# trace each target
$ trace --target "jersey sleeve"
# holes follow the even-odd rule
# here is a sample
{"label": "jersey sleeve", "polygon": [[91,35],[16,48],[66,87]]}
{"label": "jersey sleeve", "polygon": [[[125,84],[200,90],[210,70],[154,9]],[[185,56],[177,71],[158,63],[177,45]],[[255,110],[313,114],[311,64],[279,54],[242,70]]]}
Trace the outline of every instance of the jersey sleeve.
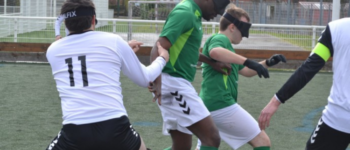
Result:
{"label": "jersey sleeve", "polygon": [[122,41],[122,38],[120,42],[118,42],[117,49],[121,55],[120,54],[120,58],[122,61],[122,65],[121,69],[124,75],[125,75],[136,84],[142,87],[148,87],[149,83],[153,81],[160,75],[163,68],[166,64],[166,62],[162,57],[158,57],[155,61],[153,61],[151,65],[146,67],[141,63],[136,55],[129,45],[123,40]]}
{"label": "jersey sleeve", "polygon": [[322,57],[326,62],[330,57],[334,56],[333,55],[333,47],[331,34],[330,30],[329,25],[327,25],[325,30],[323,31],[321,36],[318,41],[318,45],[313,49],[313,53],[315,53]]}
{"label": "jersey sleeve", "polygon": [[276,94],[277,98],[283,103],[289,99],[306,85],[325,64],[328,59],[333,55],[333,48],[331,34],[329,27],[328,25],[325,30],[323,32],[317,44],[310,55],[307,59],[294,73],[282,87]]}
{"label": "jersey sleeve", "polygon": [[215,36],[217,37],[213,37],[209,42],[208,52],[209,54],[211,50],[218,47],[226,48],[225,45],[228,45],[223,42],[226,40],[223,40],[219,37],[221,36]]}
{"label": "jersey sleeve", "polygon": [[60,27],[62,23],[65,19],[64,15],[61,15],[56,19],[55,24],[55,36],[61,35],[60,34]]}
{"label": "jersey sleeve", "polygon": [[183,9],[177,9],[179,10],[174,10],[168,17],[162,31],[160,35],[160,37],[166,37],[170,42],[173,45],[180,36],[181,34],[186,32],[190,30],[193,26],[193,14],[187,10]]}
{"label": "jersey sleeve", "polygon": [[242,70],[245,66],[243,65],[239,65],[238,68],[238,70]]}

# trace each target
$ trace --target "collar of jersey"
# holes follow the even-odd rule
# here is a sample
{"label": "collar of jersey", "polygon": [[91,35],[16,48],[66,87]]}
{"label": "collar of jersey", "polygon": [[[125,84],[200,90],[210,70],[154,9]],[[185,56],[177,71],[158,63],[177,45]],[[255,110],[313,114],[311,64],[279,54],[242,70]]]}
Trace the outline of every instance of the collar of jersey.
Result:
{"label": "collar of jersey", "polygon": [[87,31],[82,31],[71,33],[67,36],[69,36],[73,35],[80,34],[92,31],[94,30],[85,30]]}

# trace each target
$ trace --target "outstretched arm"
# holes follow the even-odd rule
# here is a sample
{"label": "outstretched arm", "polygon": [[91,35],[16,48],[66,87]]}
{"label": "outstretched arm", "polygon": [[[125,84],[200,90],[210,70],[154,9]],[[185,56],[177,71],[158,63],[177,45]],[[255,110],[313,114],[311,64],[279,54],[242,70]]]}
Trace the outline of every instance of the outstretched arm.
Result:
{"label": "outstretched arm", "polygon": [[318,43],[315,47],[310,55],[307,59],[294,73],[276,94],[272,98],[262,111],[259,118],[259,125],[261,129],[265,129],[269,126],[270,120],[273,115],[277,110],[280,104],[285,102],[305,86],[314,76],[325,64],[328,59],[333,55],[333,48],[331,34],[328,25],[320,38]]}
{"label": "outstretched arm", "polygon": [[227,63],[231,63],[243,65],[248,67],[246,67],[239,71],[239,73],[243,75],[248,77],[253,76],[257,74],[260,76],[258,77],[264,76],[262,77],[267,78],[269,77],[268,70],[264,67],[265,61],[261,63],[260,64],[256,62],[246,58],[229,50],[222,47],[215,47],[211,49],[209,53],[210,57],[216,60],[221,61]]}
{"label": "outstretched arm", "polygon": [[122,61],[122,70],[125,75],[135,83],[140,86],[143,87],[148,87],[149,83],[150,82],[156,79],[160,74],[163,68],[168,60],[168,54],[163,52],[166,51],[161,47],[159,46],[160,51],[162,51],[161,55],[155,59],[155,60],[151,65],[147,67],[142,64],[141,64],[136,55],[129,45],[124,41],[121,41],[118,45],[118,50],[121,54],[120,58]]}
{"label": "outstretched arm", "polygon": [[[268,59],[264,60],[258,63],[260,64],[266,68],[273,66],[279,63],[279,62],[283,62],[286,63],[286,57],[285,59],[284,55],[278,54],[276,54],[272,56]],[[244,67],[243,69],[239,71],[240,74],[246,77],[251,77],[257,75],[258,73],[254,70],[247,67]]]}

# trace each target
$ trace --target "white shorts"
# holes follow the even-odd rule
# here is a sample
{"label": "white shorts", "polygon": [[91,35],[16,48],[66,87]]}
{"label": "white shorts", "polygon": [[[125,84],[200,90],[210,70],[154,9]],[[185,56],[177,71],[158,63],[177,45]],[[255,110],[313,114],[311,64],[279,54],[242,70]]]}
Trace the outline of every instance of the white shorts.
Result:
{"label": "white shorts", "polygon": [[[261,131],[256,120],[245,110],[238,104],[237,103],[235,104],[224,108],[219,110],[213,111],[212,110],[211,115],[217,128],[218,128],[221,139],[227,143],[231,148],[236,149],[237,149],[250,141],[260,133]],[[198,140],[197,148],[199,149],[201,142]]]}
{"label": "white shorts", "polygon": [[190,82],[182,78],[173,77],[166,73],[162,73],[162,94],[161,105],[158,105],[161,111],[162,116],[163,120],[163,135],[169,135],[168,130],[177,130],[184,133],[189,134],[193,134],[186,127],[190,126],[199,121],[209,116],[210,113],[205,106],[195,89]]}

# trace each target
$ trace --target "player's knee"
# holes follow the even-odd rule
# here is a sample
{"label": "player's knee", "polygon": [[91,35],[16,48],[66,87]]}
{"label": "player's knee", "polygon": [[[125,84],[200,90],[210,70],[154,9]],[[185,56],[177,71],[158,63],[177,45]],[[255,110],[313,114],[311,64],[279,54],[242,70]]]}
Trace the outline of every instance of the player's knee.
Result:
{"label": "player's knee", "polygon": [[254,147],[268,146],[269,148],[271,145],[270,138],[268,136],[265,131],[261,131],[254,139],[249,142],[251,146],[252,145]]}
{"label": "player's knee", "polygon": [[210,146],[218,147],[219,147],[219,146],[221,142],[221,140],[218,129],[216,128],[212,129],[215,131],[210,135],[212,135],[211,140],[213,144],[213,145]]}
{"label": "player's knee", "polygon": [[269,136],[265,133],[267,132],[263,131],[258,135],[260,135],[262,140],[264,144],[263,146],[271,146],[271,142]]}
{"label": "player's knee", "polygon": [[202,144],[202,145],[214,147],[219,147],[221,140],[220,136],[219,136],[218,132],[212,132],[214,133],[209,135],[211,136],[205,137],[204,136],[204,140],[201,140]]}
{"label": "player's knee", "polygon": [[213,140],[214,144],[213,146],[215,147],[219,147],[220,143],[221,143],[221,139],[219,133],[217,132],[218,133],[214,134],[216,136],[213,136]]}

